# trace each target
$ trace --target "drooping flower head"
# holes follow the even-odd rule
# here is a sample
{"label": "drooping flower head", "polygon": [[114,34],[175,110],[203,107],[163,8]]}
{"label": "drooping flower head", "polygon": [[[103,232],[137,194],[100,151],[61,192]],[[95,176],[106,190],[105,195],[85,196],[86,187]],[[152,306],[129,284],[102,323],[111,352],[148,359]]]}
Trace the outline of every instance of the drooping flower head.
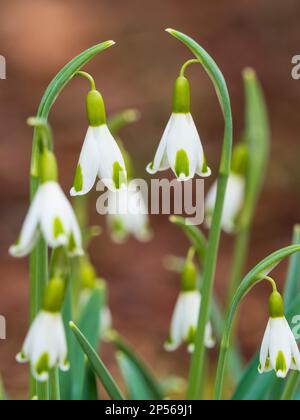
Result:
{"label": "drooping flower head", "polygon": [[171,168],[179,181],[187,181],[193,178],[197,174],[203,177],[207,177],[212,174],[207,164],[201,141],[190,111],[190,85],[188,79],[183,75],[188,63],[184,65],[180,75],[175,82],[173,101],[173,112],[165,130],[154,159],[147,167],[147,171],[152,174]]}
{"label": "drooping flower head", "polygon": [[115,192],[109,192],[108,201],[108,224],[110,228],[112,239],[117,243],[124,243],[128,238],[131,235],[139,241],[145,242],[151,239],[151,233],[147,207],[143,195],[135,181],[131,181],[126,189]]}
{"label": "drooping flower head", "polygon": [[[180,347],[181,344],[186,343],[189,352],[193,352],[195,339],[199,316],[201,305],[201,295],[197,285],[197,270],[194,263],[192,261],[193,252],[190,252],[184,267],[182,274],[181,287],[181,291],[176,304],[172,319],[169,338],[165,344],[165,349],[168,351],[173,351]],[[205,344],[207,348],[213,348],[215,344],[215,341],[212,334],[212,326],[209,321],[206,326],[205,337]]]}
{"label": "drooping flower head", "polygon": [[284,314],[284,304],[281,295],[275,290],[270,297],[269,306],[270,317],[261,347],[259,371],[261,374],[267,372],[274,370],[278,378],[285,378],[290,370],[295,370],[300,371],[300,355],[298,346],[296,340]]}
{"label": "drooping flower head", "polygon": [[[124,159],[117,143],[111,133],[107,125],[106,118],[106,111],[102,95],[95,88],[94,82],[92,79],[92,90],[88,93],[86,102],[89,127],[84,141],[76,171],[73,188],[71,190],[71,196],[87,194],[93,187],[98,176],[107,187],[111,190],[118,190],[126,186],[127,178],[126,169]],[[78,72],[86,77],[87,73]],[[92,78],[88,75],[89,81]]]}
{"label": "drooping flower head", "polygon": [[17,360],[20,364],[30,362],[32,374],[37,381],[43,382],[48,380],[50,371],[54,368],[59,367],[62,371],[66,371],[70,368],[67,359],[67,345],[64,327],[61,313],[65,292],[65,283],[59,278],[53,278],[48,285],[42,309],[38,314],[32,324],[24,342],[21,352],[17,356]]}
{"label": "drooping flower head", "polygon": [[10,248],[10,253],[16,257],[22,257],[29,254],[36,244],[41,233],[49,247],[55,248],[63,246],[67,248],[70,256],[77,256],[83,254],[81,232],[75,215],[71,205],[64,194],[58,182],[58,175],[56,159],[54,155],[51,151],[44,149],[40,157],[39,173],[41,184],[34,198],[24,222],[19,239],[16,244]]}
{"label": "drooping flower head", "polygon": [[[247,154],[247,150],[245,144],[239,144],[234,149],[231,172],[228,181],[224,204],[221,225],[222,223],[222,229],[227,233],[231,234],[236,232],[239,217],[243,208],[245,198],[246,182]],[[208,193],[205,202],[205,218],[206,224],[209,228],[211,226],[212,218],[214,211],[216,202],[218,183],[216,181]]]}

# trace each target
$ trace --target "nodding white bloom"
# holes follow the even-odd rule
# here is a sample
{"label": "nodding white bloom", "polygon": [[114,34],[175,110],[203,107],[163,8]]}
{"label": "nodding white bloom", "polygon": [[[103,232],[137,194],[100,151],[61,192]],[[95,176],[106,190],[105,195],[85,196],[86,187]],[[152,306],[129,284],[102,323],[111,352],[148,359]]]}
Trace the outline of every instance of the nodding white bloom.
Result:
{"label": "nodding white bloom", "polygon": [[190,112],[190,88],[188,80],[184,76],[180,76],[176,82],[174,91],[173,112],[163,135],[153,162],[148,165],[147,170],[150,174],[154,174],[159,171],[163,171],[171,168],[179,181],[187,181],[193,178],[197,174],[203,177],[207,177],[211,175],[211,171],[207,165],[205,156],[200,138],[192,116]]}
{"label": "nodding white bloom", "polygon": [[113,322],[111,310],[107,304],[106,306],[104,306],[100,314],[100,330],[102,335],[104,339],[106,338],[108,333],[111,331]]}
{"label": "nodding white bloom", "polygon": [[24,222],[19,239],[16,244],[10,248],[10,253],[16,257],[22,257],[29,254],[36,244],[39,238],[41,233],[49,246],[55,248],[63,246],[67,247],[70,256],[83,255],[81,232],[75,215],[71,205],[67,199],[57,181],[57,170],[55,157],[52,152],[45,151],[41,158],[41,184],[34,198]]}
{"label": "nodding white bloom", "polygon": [[284,315],[284,307],[282,299],[278,292],[274,292],[271,297],[270,302],[270,318],[263,340],[260,355],[260,364],[258,369],[261,374],[265,372],[275,371],[278,378],[285,378],[287,375],[290,369],[300,371],[300,352],[296,340],[290,327]]}
{"label": "nodding white bloom", "polygon": [[21,363],[25,363],[29,362],[31,366],[32,374],[37,380],[43,382],[48,380],[50,370],[58,366],[62,371],[66,371],[70,368],[67,359],[67,345],[64,327],[62,317],[60,311],[63,303],[65,288],[64,283],[59,279],[53,279],[49,284],[47,290],[43,308],[39,313],[32,324],[25,340],[21,351],[17,356],[17,361]]}
{"label": "nodding white bloom", "polygon": [[[189,253],[188,258],[183,270],[182,277],[181,293],[178,298],[172,318],[169,338],[165,344],[165,349],[168,351],[175,351],[181,344],[186,343],[189,352],[193,352],[195,339],[201,305],[201,296],[200,292],[197,288],[197,271],[195,266],[191,260],[193,253]],[[205,337],[205,344],[207,348],[212,348],[215,346],[215,342],[212,331],[212,326],[209,321],[206,326]]]}
{"label": "nodding white bloom", "polygon": [[108,215],[107,219],[111,232],[112,239],[118,243],[124,243],[131,234],[139,241],[144,242],[151,239],[151,232],[149,228],[149,220],[147,208],[142,192],[140,191],[136,182],[132,181],[127,189],[114,192],[109,192],[108,199]]}
{"label": "nodding white bloom", "polygon": [[[232,168],[228,181],[221,223],[223,230],[227,233],[231,234],[236,232],[237,226],[238,218],[243,208],[245,198],[246,186],[246,180],[245,176],[246,168],[247,151],[244,144],[240,144],[234,148]],[[205,220],[208,227],[211,227],[212,218],[214,211],[216,202],[218,183],[216,181],[209,191],[206,198],[205,205]]]}
{"label": "nodding white bloom", "polygon": [[126,187],[127,177],[125,162],[120,149],[116,141],[112,135],[106,123],[106,119],[105,108],[102,96],[99,92],[94,89],[89,92],[87,99],[87,111],[89,122],[89,126],[80,156],[77,168],[73,187],[70,192],[72,196],[83,195],[87,194],[93,187],[96,181],[97,176],[101,179],[105,186],[114,191]]}
{"label": "nodding white bloom", "polygon": [[[229,177],[228,182],[225,198],[223,211],[221,225],[222,223],[222,229],[227,233],[231,234],[236,231],[236,227],[237,219],[242,209],[244,203],[245,189],[245,178],[242,176],[237,174],[231,173]],[[205,205],[206,224],[209,228],[211,225],[212,218],[214,211],[216,202],[217,190],[217,182],[213,184],[206,198]]]}
{"label": "nodding white bloom", "polygon": [[81,234],[79,226],[71,204],[67,199],[57,181],[57,171],[56,160],[53,153],[45,150],[41,156],[40,173],[41,184],[34,198],[24,222],[19,239],[16,244],[10,248],[10,253],[16,257],[22,257],[29,254],[36,244],[41,232],[49,247],[56,248],[63,246],[67,247],[70,256],[83,255]]}

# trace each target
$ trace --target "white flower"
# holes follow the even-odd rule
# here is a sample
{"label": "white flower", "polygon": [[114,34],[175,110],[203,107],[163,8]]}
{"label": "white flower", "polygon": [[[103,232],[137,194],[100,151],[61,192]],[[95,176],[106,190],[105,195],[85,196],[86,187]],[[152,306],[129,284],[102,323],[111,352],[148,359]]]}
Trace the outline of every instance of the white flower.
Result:
{"label": "white flower", "polygon": [[294,336],[285,317],[280,317],[276,318],[270,318],[264,337],[260,354],[260,360],[259,373],[269,372],[274,369],[278,378],[285,378],[287,375],[290,369],[300,371],[300,353]]}
{"label": "white flower", "polygon": [[194,122],[191,113],[173,113],[166,128],[159,146],[153,162],[148,165],[147,170],[150,174],[154,174],[159,171],[163,171],[171,168],[179,181],[186,181],[191,179],[197,174],[203,177],[207,177],[211,175],[211,171],[207,166],[201,141]]}
{"label": "white flower", "polygon": [[104,338],[105,339],[112,328],[112,314],[110,308],[106,304],[101,311],[100,316],[100,329],[101,333]]}
{"label": "white flower", "polygon": [[87,194],[93,187],[98,176],[109,189],[115,191],[125,186],[127,177],[125,163],[119,147],[109,130],[106,124],[95,127],[89,127],[83,146],[78,164],[73,188],[71,190],[71,196]]}
{"label": "white flower", "polygon": [[21,257],[29,254],[34,247],[39,237],[41,231],[48,245],[53,248],[62,246],[66,246],[71,256],[79,255],[83,255],[81,233],[74,212],[70,204],[58,183],[54,181],[50,181],[41,184],[30,207],[29,211],[25,219],[21,232],[20,237],[16,244],[10,248],[10,253],[16,257]]}
{"label": "white flower", "polygon": [[52,368],[59,367],[63,371],[69,370],[69,366],[67,362],[67,346],[64,328],[62,318],[60,313],[53,313],[45,311],[41,311],[36,318],[31,327],[25,340],[21,353],[17,355],[17,361],[21,363],[30,362],[33,376],[40,382],[47,381],[49,377],[49,372]]}
{"label": "white flower", "polygon": [[116,192],[110,192],[108,198],[108,224],[111,230],[113,240],[118,243],[122,243],[127,239],[129,235],[133,235],[138,241],[145,242],[151,238],[151,233],[149,229],[149,219],[145,202],[143,195],[137,187],[135,182],[133,180],[129,187],[123,190],[120,190]]}
{"label": "white flower", "polygon": [[[189,352],[194,352],[194,342],[198,321],[201,303],[201,295],[199,291],[195,290],[196,291],[181,292],[177,301],[171,324],[170,336],[164,348],[168,351],[174,351],[184,342],[187,344]],[[215,345],[215,341],[212,335],[212,327],[209,321],[206,326],[205,339],[205,344],[207,348],[213,348]]]}
{"label": "white flower", "polygon": [[[231,173],[228,180],[228,183],[225,197],[224,206],[222,217],[222,227],[225,232],[230,233],[234,233],[236,229],[236,225],[237,219],[242,209],[244,201],[245,193],[245,180],[244,176],[233,173]],[[216,202],[217,190],[217,182],[215,182],[208,194],[206,198],[205,206],[206,220],[206,224],[210,227],[215,206]]]}

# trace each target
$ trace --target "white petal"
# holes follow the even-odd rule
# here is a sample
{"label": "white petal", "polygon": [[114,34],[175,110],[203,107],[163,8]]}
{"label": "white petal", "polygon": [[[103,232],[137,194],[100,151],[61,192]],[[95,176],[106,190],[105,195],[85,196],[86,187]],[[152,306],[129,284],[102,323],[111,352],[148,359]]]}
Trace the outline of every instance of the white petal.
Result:
{"label": "white petal", "polygon": [[155,157],[152,163],[150,163],[147,167],[147,172],[151,174],[155,174],[159,171],[167,170],[170,166],[168,161],[166,152],[169,134],[170,127],[172,123],[173,118],[173,114],[169,120],[164,132],[156,153]]}
{"label": "white petal", "polygon": [[[53,248],[67,245],[71,226],[71,223],[67,216],[65,202],[66,204],[66,198],[58,183],[54,182],[49,182],[42,185],[43,191],[43,209],[41,219],[41,228],[44,236],[49,246]],[[57,232],[55,228],[59,224],[62,230]]]}
{"label": "white petal", "polygon": [[[236,229],[236,221],[239,214],[242,209],[244,201],[245,191],[245,180],[242,176],[235,174],[231,174],[229,178],[225,198],[223,211],[222,218],[222,227],[225,232],[229,233],[234,233]],[[205,206],[206,210],[206,222],[209,227],[211,223],[211,218],[214,211],[216,201],[217,189],[217,181],[212,187],[208,194],[206,198]]]}
{"label": "white petal", "polygon": [[206,326],[205,335],[205,346],[209,349],[210,349],[214,348],[216,344],[216,340],[214,339],[212,327],[211,322],[208,322]]}
{"label": "white petal", "polygon": [[168,351],[173,351],[177,349],[182,343],[184,339],[184,335],[185,333],[184,328],[183,319],[185,315],[185,299],[184,294],[181,293],[178,298],[173,315],[171,323],[169,340],[165,345],[165,349]]}
{"label": "white petal", "polygon": [[29,254],[37,241],[39,234],[38,227],[41,215],[42,207],[42,187],[40,187],[37,192],[26,217],[21,231],[20,237],[16,245],[13,245],[10,249],[10,254],[16,257],[21,257]]}
{"label": "white petal", "polygon": [[71,196],[82,195],[86,194],[93,188],[99,169],[99,163],[100,159],[99,148],[97,142],[96,129],[92,127],[89,127],[84,142],[81,152],[77,169],[77,171],[81,171],[83,185],[81,191],[76,191],[75,186],[71,190]]}
{"label": "white petal", "polygon": [[[193,178],[196,171],[198,160],[199,145],[195,136],[195,129],[193,120],[191,114],[173,114],[173,117],[169,131],[167,146],[167,152],[169,163],[174,173],[180,180],[185,181]],[[176,164],[178,153],[178,152],[184,151],[188,159],[189,168],[188,169],[188,173],[177,173]]]}
{"label": "white petal", "polygon": [[276,371],[277,356],[281,353],[284,357],[286,365],[286,371],[278,371],[276,372],[278,377],[285,378],[291,366],[292,358],[291,352],[289,331],[287,327],[285,318],[274,318],[270,320],[270,359],[272,367]]}
{"label": "white petal", "polygon": [[290,338],[290,342],[292,355],[292,364],[291,368],[294,370],[296,370],[300,371],[300,355],[299,348],[297,344],[296,340],[292,331],[287,321],[286,322],[286,323]]}
{"label": "white petal", "polygon": [[270,330],[270,323],[269,321],[264,335],[264,337],[262,343],[260,354],[260,365],[259,372],[261,373],[265,372],[267,362],[269,354],[269,350]]}
{"label": "white petal", "polygon": [[[113,173],[114,165],[118,164],[120,168],[124,171],[124,175],[126,178],[126,168],[124,160],[122,154],[118,145],[106,125],[102,125],[102,126],[95,128],[95,135],[97,139],[97,143],[100,157],[99,166],[99,177],[103,182],[110,190],[114,191],[118,189],[115,184],[113,177]],[[122,183],[120,179],[121,184],[120,188],[124,188],[127,184]]]}
{"label": "white petal", "polygon": [[211,170],[208,166],[204,172],[204,162],[205,164],[204,157],[204,153],[202,144],[201,139],[193,119],[191,115],[191,117],[190,126],[193,133],[196,150],[197,164],[196,168],[196,172],[199,176],[204,177],[209,177],[211,174]]}

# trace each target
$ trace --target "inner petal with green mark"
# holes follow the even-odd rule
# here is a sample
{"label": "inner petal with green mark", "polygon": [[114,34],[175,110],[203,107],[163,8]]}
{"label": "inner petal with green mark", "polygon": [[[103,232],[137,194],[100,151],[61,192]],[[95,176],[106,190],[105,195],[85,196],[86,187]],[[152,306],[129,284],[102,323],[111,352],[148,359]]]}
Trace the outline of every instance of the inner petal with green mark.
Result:
{"label": "inner petal with green mark", "polygon": [[187,337],[186,335],[186,340],[185,340],[187,345],[193,345],[195,343],[196,331],[195,327],[191,326],[190,325],[188,332]]}
{"label": "inner petal with green mark", "polygon": [[175,173],[178,178],[179,178],[183,175],[186,177],[188,177],[190,172],[190,166],[189,159],[185,150],[182,149],[177,152],[175,166]]}
{"label": "inner petal with green mark", "polygon": [[124,169],[120,164],[119,162],[115,162],[113,165],[113,172],[112,179],[116,189],[120,189],[120,188],[122,185],[126,184],[127,179],[125,170]]}
{"label": "inner petal with green mark", "polygon": [[50,368],[49,358],[49,354],[47,353],[43,353],[40,357],[35,367],[35,370],[38,375],[41,376],[44,374],[49,372]]}
{"label": "inner petal with green mark", "polygon": [[280,351],[278,354],[276,361],[276,372],[283,372],[281,373],[286,374],[287,368],[286,361],[283,352]]}
{"label": "inner petal with green mark", "polygon": [[54,238],[57,239],[62,235],[66,234],[65,233],[64,230],[63,225],[60,219],[57,217],[56,219],[55,217],[53,224],[53,228]]}

